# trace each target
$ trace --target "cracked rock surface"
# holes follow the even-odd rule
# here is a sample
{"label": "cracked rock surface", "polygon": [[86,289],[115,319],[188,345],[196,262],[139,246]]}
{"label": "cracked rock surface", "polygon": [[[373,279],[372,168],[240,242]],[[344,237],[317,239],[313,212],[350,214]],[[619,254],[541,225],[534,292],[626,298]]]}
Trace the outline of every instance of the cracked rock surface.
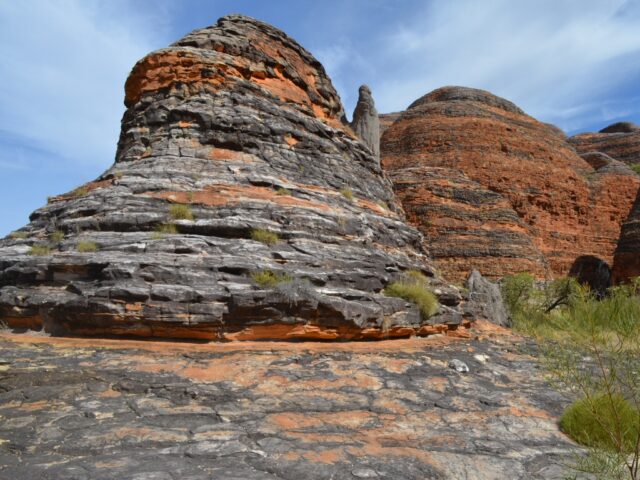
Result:
{"label": "cracked rock surface", "polygon": [[[562,406],[561,398],[544,383],[542,373],[525,342],[486,324],[471,340],[445,336],[381,342],[197,344],[56,338],[4,333],[0,340],[0,478],[18,480],[170,480],[241,479],[245,480],[406,479],[561,479],[564,467],[579,450],[560,433],[555,422]],[[447,365],[454,359],[468,366],[468,373],[458,373]]]}

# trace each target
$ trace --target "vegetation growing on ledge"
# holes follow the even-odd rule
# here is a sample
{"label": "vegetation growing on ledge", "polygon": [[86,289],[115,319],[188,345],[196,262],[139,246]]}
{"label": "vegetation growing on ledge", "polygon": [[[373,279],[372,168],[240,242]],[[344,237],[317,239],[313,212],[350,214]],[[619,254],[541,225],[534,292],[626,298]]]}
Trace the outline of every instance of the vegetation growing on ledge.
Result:
{"label": "vegetation growing on ledge", "polygon": [[420,272],[416,270],[411,270],[406,272],[401,280],[388,284],[384,290],[384,295],[401,298],[417,305],[423,319],[427,319],[437,313],[439,305],[436,296],[428,289],[428,279]]}
{"label": "vegetation growing on ledge", "polygon": [[280,239],[277,233],[273,232],[263,229],[252,229],[250,233],[251,239],[262,243],[268,245],[273,245],[277,243]]}
{"label": "vegetation growing on ledge", "polygon": [[175,224],[171,223],[164,223],[156,226],[154,236],[155,239],[160,239],[166,234],[177,234],[178,230]]}
{"label": "vegetation growing on ledge", "polygon": [[65,236],[64,232],[60,230],[56,230],[49,235],[49,239],[53,242],[56,243],[61,243]]}
{"label": "vegetation growing on ledge", "polygon": [[82,240],[77,243],[76,248],[77,251],[82,253],[86,253],[95,252],[99,249],[96,243],[92,241],[84,240]]}
{"label": "vegetation growing on ledge", "polygon": [[290,282],[294,279],[290,276],[285,273],[277,273],[270,270],[263,270],[261,271],[254,272],[251,274],[251,278],[260,288],[273,288],[280,284]]}
{"label": "vegetation growing on ledge", "polygon": [[169,210],[169,214],[172,219],[177,220],[194,220],[194,216],[191,209],[188,205],[182,204],[175,204],[170,206]]}
{"label": "vegetation growing on ledge", "polygon": [[353,201],[354,199],[354,195],[352,189],[348,187],[345,187],[340,190],[341,195],[345,198],[350,201]]}
{"label": "vegetation growing on ledge", "polygon": [[49,255],[52,251],[51,247],[50,247],[46,245],[33,245],[29,251],[29,255],[36,256],[40,256]]}
{"label": "vegetation growing on ledge", "polygon": [[9,237],[12,239],[24,239],[28,238],[28,233],[23,231],[15,231],[11,233],[10,232]]}
{"label": "vegetation growing on ledge", "polygon": [[291,195],[291,191],[285,188],[281,187],[276,190],[276,194],[280,196],[289,196]]}
{"label": "vegetation growing on ledge", "polygon": [[81,197],[87,195],[90,191],[88,187],[84,186],[81,186],[72,191],[71,194],[74,197]]}

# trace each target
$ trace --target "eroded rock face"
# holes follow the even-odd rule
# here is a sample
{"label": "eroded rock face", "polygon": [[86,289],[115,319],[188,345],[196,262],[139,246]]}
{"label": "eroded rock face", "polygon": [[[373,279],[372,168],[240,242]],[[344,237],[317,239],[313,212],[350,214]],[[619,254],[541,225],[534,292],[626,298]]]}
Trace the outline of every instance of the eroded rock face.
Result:
{"label": "eroded rock face", "polygon": [[380,124],[377,112],[370,88],[366,85],[362,85],[359,90],[359,97],[358,102],[354,111],[353,118],[351,125],[354,131],[362,140],[374,155],[375,159],[379,162],[380,158]]}
{"label": "eroded rock face", "polygon": [[619,241],[615,253],[612,271],[612,282],[617,284],[626,282],[635,277],[640,276],[640,193],[636,200],[629,216],[623,224]]}
{"label": "eroded rock face", "polygon": [[597,133],[587,133],[579,134],[569,138],[569,141],[581,155],[592,152],[601,152],[619,161],[632,165],[640,163],[640,127],[629,122],[620,122],[611,125],[601,130]]}
{"label": "eroded rock face", "polygon": [[[575,259],[583,255],[592,255],[611,263],[623,220],[627,217],[640,185],[639,178],[628,169],[608,161],[596,168],[577,154],[561,130],[535,120],[512,103],[484,91],[459,87],[446,87],[434,91],[417,100],[384,132],[381,144],[382,165],[396,182],[398,196],[425,235],[427,244],[438,242],[439,231],[433,225],[446,225],[455,211],[455,231],[442,242],[452,254],[436,258],[437,265],[445,274],[460,278],[462,272],[476,266],[484,276],[495,277],[510,273],[505,266],[512,264],[542,276],[548,271],[553,275],[567,275]],[[441,192],[448,189],[453,192],[459,189],[461,180],[447,171],[439,183],[429,180],[418,197],[415,188],[407,189],[406,184],[418,167],[445,169],[465,175],[466,200],[462,202],[449,193],[443,196]],[[492,212],[486,221],[478,213]],[[513,243],[506,235],[513,231]],[[447,185],[447,177],[457,178]],[[440,197],[434,206],[433,197]],[[478,250],[483,252],[479,262]]]}
{"label": "eroded rock face", "polygon": [[[338,96],[320,63],[281,30],[244,16],[228,16],[211,27],[194,31],[168,48],[151,53],[136,64],[126,83],[126,107],[115,165],[94,181],[70,193],[52,198],[48,205],[34,212],[20,234],[0,241],[0,318],[14,326],[44,326],[47,330],[64,334],[161,336],[212,339],[338,339],[390,337],[443,330],[422,320],[415,305],[381,294],[384,285],[405,269],[417,269],[433,277],[418,231],[408,226],[376,159],[350,131]],[[280,286],[260,286],[251,275],[273,271]],[[446,310],[447,321],[457,324],[461,318]],[[251,238],[266,231],[273,234],[262,242]],[[460,301],[447,289],[448,304]]]}

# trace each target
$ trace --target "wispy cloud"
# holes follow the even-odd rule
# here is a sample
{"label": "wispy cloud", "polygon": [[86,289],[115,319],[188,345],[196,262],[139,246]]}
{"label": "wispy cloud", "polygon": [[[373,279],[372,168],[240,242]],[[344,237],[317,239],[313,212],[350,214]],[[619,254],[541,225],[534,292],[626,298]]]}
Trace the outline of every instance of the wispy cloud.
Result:
{"label": "wispy cloud", "polygon": [[514,101],[530,113],[546,120],[558,122],[566,128],[578,128],[591,118],[603,115],[602,104],[608,103],[607,117],[612,118],[629,111],[629,102],[611,100],[629,95],[629,89],[640,80],[640,6],[637,1],[611,0],[545,0],[527,1],[491,0],[480,2],[473,0],[459,0],[455,2],[431,2],[419,11],[400,19],[380,34],[368,60],[376,64],[380,73],[374,84],[377,101],[382,111],[400,110],[420,96],[443,85],[463,85],[483,88]]}
{"label": "wispy cloud", "polygon": [[22,138],[27,145],[40,145],[55,155],[82,164],[106,165],[113,160],[123,108],[123,83],[134,62],[156,46],[150,35],[159,31],[151,28],[149,14],[142,15],[125,2],[119,0],[91,2],[76,0],[31,0],[23,2],[13,1],[0,2],[0,75],[3,79],[0,91],[0,128],[10,136]]}

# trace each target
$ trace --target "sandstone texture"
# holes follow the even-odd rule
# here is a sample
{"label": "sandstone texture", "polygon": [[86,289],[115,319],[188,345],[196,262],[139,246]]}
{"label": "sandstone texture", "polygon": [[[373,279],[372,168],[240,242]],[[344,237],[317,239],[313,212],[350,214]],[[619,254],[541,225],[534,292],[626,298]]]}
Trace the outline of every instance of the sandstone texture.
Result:
{"label": "sandstone texture", "polygon": [[569,142],[574,146],[578,153],[583,154],[593,152],[601,152],[619,161],[632,165],[640,164],[640,127],[629,122],[619,122],[604,128],[597,133],[587,133],[579,134],[569,138]]}
{"label": "sandstone texture", "polygon": [[409,217],[422,231],[440,270],[452,279],[463,280],[470,268],[477,268],[484,275],[494,279],[517,270],[531,271],[539,277],[566,275],[579,257],[592,255],[611,265],[623,221],[629,214],[640,185],[639,178],[613,155],[610,160],[599,158],[597,167],[577,154],[562,132],[527,115],[513,103],[481,90],[459,87],[443,87],[417,100],[390,125],[382,137],[381,146],[382,165],[392,178],[398,195]]}
{"label": "sandstone texture", "polygon": [[[475,332],[476,340],[433,338],[372,342],[322,343],[282,343],[178,344],[167,342],[55,338],[8,334],[0,335],[0,478],[15,480],[319,480],[334,479],[441,480],[554,479],[569,478],[562,472],[580,450],[558,430],[556,420],[566,401],[545,384],[542,372],[527,344],[496,331]],[[448,365],[465,364],[469,373],[460,374]]]}
{"label": "sandstone texture", "polygon": [[[82,335],[116,335],[231,340],[270,339],[365,339],[426,334],[457,328],[462,319],[454,308],[461,298],[457,291],[437,282],[417,230],[407,225],[401,208],[396,204],[392,188],[370,150],[354,135],[346,121],[340,99],[320,63],[285,33],[248,17],[236,15],[221,18],[215,26],[195,31],[169,47],[149,54],[135,65],[125,85],[126,106],[115,164],[95,181],[55,198],[31,215],[28,226],[0,241],[0,319],[14,327],[44,328],[48,333]],[[381,293],[386,284],[412,268],[434,279],[432,286],[441,296],[440,315],[424,320],[414,304]],[[260,274],[273,282],[265,285],[256,280]]]}
{"label": "sandstone texture", "polygon": [[[613,170],[620,172],[640,164],[640,127],[630,122],[618,122],[602,129],[597,133],[585,133],[571,137],[569,141],[581,155],[586,160],[600,171],[604,169]],[[638,226],[640,221],[640,208],[636,199],[635,205],[623,224],[614,257],[612,276],[613,283],[625,282],[631,278],[640,275],[640,231]]]}
{"label": "sandstone texture", "polygon": [[383,114],[379,114],[380,134],[381,136],[402,114],[402,112],[393,112],[391,113]]}
{"label": "sandstone texture", "polygon": [[359,98],[353,114],[353,120],[351,124],[352,129],[360,138],[370,150],[373,154],[375,159],[379,162],[380,158],[380,121],[370,89],[367,85],[362,85],[359,90]]}

